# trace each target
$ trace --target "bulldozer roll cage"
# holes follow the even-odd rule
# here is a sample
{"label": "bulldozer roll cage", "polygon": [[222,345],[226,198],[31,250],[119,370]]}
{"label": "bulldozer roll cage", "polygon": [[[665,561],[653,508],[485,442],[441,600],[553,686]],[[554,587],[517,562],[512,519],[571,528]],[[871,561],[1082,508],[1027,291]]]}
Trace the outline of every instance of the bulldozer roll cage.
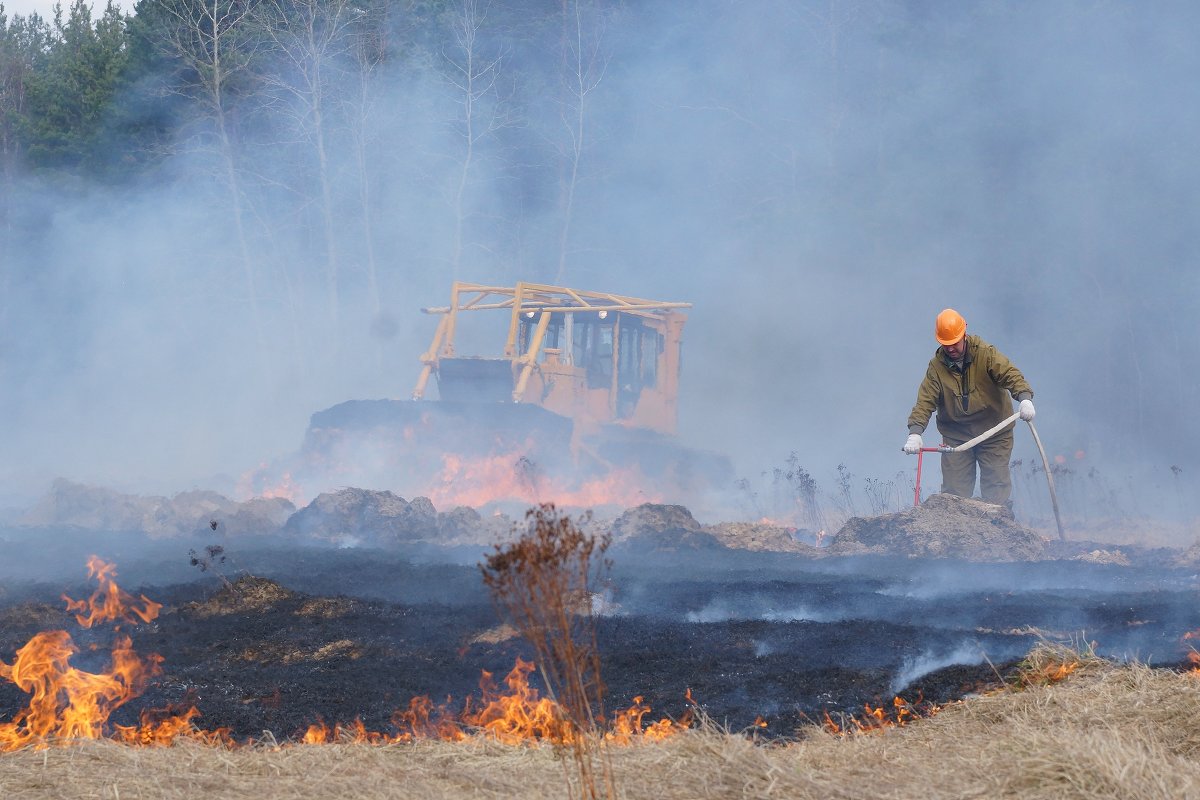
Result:
{"label": "bulldozer roll cage", "polygon": [[[449,306],[424,308],[424,313],[441,316],[429,348],[421,357],[422,366],[411,398],[424,400],[430,376],[436,376],[441,399],[451,401],[532,403],[591,427],[610,423],[672,435],[676,425],[678,384],[681,362],[682,330],[690,303],[660,301],[523,282],[507,288],[455,281]],[[460,313],[481,311],[508,312],[509,322],[502,358],[458,354],[455,349]]]}

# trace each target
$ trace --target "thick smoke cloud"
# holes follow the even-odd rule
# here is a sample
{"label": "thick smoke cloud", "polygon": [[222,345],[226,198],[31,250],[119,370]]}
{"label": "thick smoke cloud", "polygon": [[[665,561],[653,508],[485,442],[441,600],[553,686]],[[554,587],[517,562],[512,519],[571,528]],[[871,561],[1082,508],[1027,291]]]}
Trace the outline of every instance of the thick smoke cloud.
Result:
{"label": "thick smoke cloud", "polygon": [[[1200,20],[1192,4],[847,2],[635,4],[605,14],[583,7],[579,52],[600,54],[588,73],[584,141],[563,280],[568,285],[693,303],[687,333],[680,434],[690,443],[729,453],[741,475],[761,482],[792,453],[829,492],[843,463],[861,494],[867,478],[893,482],[899,496],[916,465],[899,452],[918,381],[933,350],[932,319],[943,306],[954,306],[1023,370],[1035,389],[1040,433],[1073,472],[1059,477],[1071,503],[1109,503],[1114,510],[1191,517],[1200,425],[1188,401],[1200,393],[1195,234],[1200,55],[1187,35]],[[8,185],[0,349],[3,502],[24,504],[58,475],[143,493],[233,487],[242,471],[297,447],[310,413],[348,398],[407,397],[434,323],[416,309],[446,303],[449,281],[555,280],[571,107],[560,80],[564,38],[501,26],[515,17],[493,3],[478,46],[484,60],[502,56],[492,92],[480,97],[480,136],[464,181],[465,143],[451,50],[432,51],[429,64],[398,57],[373,73],[365,132],[375,252],[365,251],[356,150],[345,132],[330,138],[330,191],[342,267],[333,315],[318,210],[295,201],[297,192],[319,197],[291,145],[312,135],[303,115],[246,115],[237,160],[249,194],[246,219],[255,292],[251,294],[213,153],[211,128],[181,126],[154,177],[115,187],[51,182],[28,172]],[[1020,431],[1015,458],[1036,459],[1028,433]],[[348,74],[333,93],[348,98],[357,86]],[[463,211],[462,247],[456,245],[456,210]]]}

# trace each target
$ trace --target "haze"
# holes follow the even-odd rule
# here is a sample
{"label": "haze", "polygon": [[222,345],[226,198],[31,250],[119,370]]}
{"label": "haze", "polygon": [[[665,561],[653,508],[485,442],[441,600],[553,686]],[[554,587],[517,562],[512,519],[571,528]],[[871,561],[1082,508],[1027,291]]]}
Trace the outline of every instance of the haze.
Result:
{"label": "haze", "polygon": [[[721,2],[632,3],[617,14],[582,4],[577,51],[596,54],[585,104],[586,129],[561,281],[569,286],[690,303],[680,433],[689,443],[729,453],[741,475],[758,481],[792,454],[829,490],[842,463],[856,482],[910,475],[916,464],[900,452],[916,388],[933,349],[933,316],[949,305],[1015,362],[1034,386],[1038,429],[1051,454],[1115,494],[1127,512],[1194,516],[1200,356],[1196,257],[1200,54],[1194,43],[1200,9],[1193,3]],[[558,85],[530,83],[558,73],[564,52],[539,52],[497,22],[512,17],[494,2],[477,45],[481,61],[502,57],[485,96],[463,200],[455,193],[465,160],[462,94],[450,81],[454,49],[435,51],[447,61],[426,68],[397,57],[370,76],[364,171],[345,128],[330,137],[332,225],[343,272],[331,300],[314,183],[297,189],[296,144],[313,135],[302,116],[268,115],[267,91],[242,107],[237,158],[246,197],[248,263],[234,234],[206,129],[174,127],[159,163],[133,180],[69,179],[26,169],[9,180],[0,308],[0,500],[26,504],[58,476],[147,494],[232,486],[241,472],[299,446],[309,414],[349,398],[408,397],[434,323],[417,309],[446,303],[452,279],[502,283],[559,278],[562,177],[573,130]],[[374,253],[364,247],[359,176],[370,175]],[[1027,430],[1021,429],[1015,458],[1036,458]],[[350,97],[356,85],[344,74],[329,96]],[[247,292],[245,263],[254,264],[257,295]]]}

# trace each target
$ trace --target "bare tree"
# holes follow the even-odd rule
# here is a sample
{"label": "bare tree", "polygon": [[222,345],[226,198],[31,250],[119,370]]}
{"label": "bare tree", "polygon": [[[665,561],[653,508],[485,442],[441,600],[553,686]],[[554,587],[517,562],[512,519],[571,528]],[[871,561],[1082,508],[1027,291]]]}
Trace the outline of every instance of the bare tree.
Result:
{"label": "bare tree", "polygon": [[468,189],[478,155],[477,149],[483,139],[510,123],[506,114],[506,104],[498,97],[497,88],[504,56],[503,49],[492,55],[483,55],[479,32],[486,21],[490,5],[489,0],[461,0],[453,20],[452,31],[455,47],[451,52],[443,51],[443,56],[451,68],[451,83],[455,87],[461,111],[455,122],[464,144],[452,198],[455,221],[451,260],[452,277],[459,279],[464,243],[464,228],[467,217]]}
{"label": "bare tree", "polygon": [[280,100],[277,109],[311,150],[320,213],[328,309],[335,352],[340,343],[341,272],[333,197],[334,178],[331,157],[332,119],[336,103],[336,82],[354,47],[353,25],[358,16],[356,7],[347,0],[260,0],[255,15],[269,49],[270,64],[261,74],[268,91]]}
{"label": "bare tree", "polygon": [[372,174],[369,153],[371,123],[373,119],[375,102],[372,87],[376,72],[388,55],[388,38],[383,22],[384,16],[373,6],[361,12],[353,28],[350,55],[356,68],[354,74],[356,92],[348,100],[347,114],[348,130],[354,153],[357,176],[362,227],[364,256],[374,318],[379,319],[383,308],[374,237]]}
{"label": "bare tree", "polygon": [[565,279],[570,238],[577,191],[581,176],[581,166],[590,135],[588,111],[588,101],[603,79],[608,63],[607,54],[602,45],[606,26],[606,15],[599,0],[563,0],[563,57],[564,105],[560,116],[565,131],[564,172],[561,189],[561,223],[558,259],[555,282],[561,285]]}
{"label": "bare tree", "polygon": [[242,265],[247,293],[261,348],[263,335],[257,274],[248,244],[243,189],[238,167],[231,114],[231,85],[248,74],[255,48],[252,26],[252,13],[256,0],[171,0],[158,6],[168,23],[161,31],[160,46],[164,54],[178,65],[181,77],[177,90],[191,98],[202,109],[205,126],[197,132],[195,139],[200,149],[214,149],[222,179],[229,197],[231,219]]}

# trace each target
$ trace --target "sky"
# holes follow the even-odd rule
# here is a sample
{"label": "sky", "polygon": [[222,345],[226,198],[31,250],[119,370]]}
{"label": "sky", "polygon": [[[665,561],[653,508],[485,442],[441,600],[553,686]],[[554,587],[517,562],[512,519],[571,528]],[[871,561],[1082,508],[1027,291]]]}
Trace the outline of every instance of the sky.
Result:
{"label": "sky", "polygon": [[[28,16],[35,12],[47,20],[53,19],[55,4],[54,0],[4,0],[3,5],[7,14]],[[115,1],[116,6],[127,13],[131,13],[135,2],[131,0]],[[107,4],[104,3],[92,3],[93,18],[102,13]],[[64,3],[64,8],[70,4]]]}
{"label": "sky", "polygon": [[[1072,504],[1192,517],[1200,424],[1190,402],[1200,394],[1200,289],[1196,259],[1200,54],[1188,37],[1200,14],[1191,3],[776,2],[742,4],[711,2],[686,13],[672,3],[638,6],[644,25],[614,29],[604,78],[590,99],[593,149],[587,153],[568,283],[584,288],[690,303],[679,432],[687,443],[730,454],[739,474],[764,486],[792,454],[830,491],[844,465],[859,491],[913,474],[914,462],[900,453],[918,383],[934,350],[933,319],[951,306],[1023,371],[1034,389],[1038,429],[1050,453],[1075,471],[1060,481]],[[413,180],[447,134],[421,117],[437,107],[437,86],[414,86],[398,74],[384,93],[387,108],[407,111],[380,122],[379,140],[400,142],[379,174],[389,218],[382,276],[389,290],[383,312],[341,319],[363,359],[303,357],[294,342],[319,352],[320,328],[294,321],[256,332],[235,321],[238,306],[195,270],[230,248],[230,237],[205,225],[189,180],[198,156],[181,152],[164,171],[164,183],[131,190],[37,194],[53,234],[37,256],[55,277],[18,315],[34,335],[7,364],[9,436],[0,466],[11,504],[34,498],[55,476],[162,493],[207,486],[298,445],[309,415],[344,399],[407,395],[433,326],[417,309],[446,302],[447,215]],[[553,262],[553,240],[517,230],[506,251],[480,246],[464,264],[461,277],[482,282],[512,279],[521,265]],[[495,215],[513,201],[512,174],[480,162],[480,216]],[[189,281],[188,296],[161,304],[166,270]],[[320,284],[289,286],[291,303],[321,296]],[[1022,431],[1015,454],[1028,467],[1038,454]],[[247,346],[265,335],[278,352]]]}
{"label": "sky", "polygon": [[40,0],[10,0],[4,3],[5,11],[11,15],[18,15],[27,16],[35,12],[44,17],[51,18],[53,11],[53,3],[47,3]]}

